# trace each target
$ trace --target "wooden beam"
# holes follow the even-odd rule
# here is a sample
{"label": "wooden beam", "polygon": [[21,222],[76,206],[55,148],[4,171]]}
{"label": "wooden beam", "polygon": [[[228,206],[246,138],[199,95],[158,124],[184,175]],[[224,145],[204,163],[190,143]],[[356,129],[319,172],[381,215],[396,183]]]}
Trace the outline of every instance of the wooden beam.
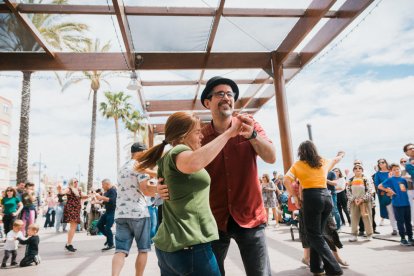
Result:
{"label": "wooden beam", "polygon": [[293,153],[291,136],[289,118],[287,102],[285,86],[285,82],[283,74],[283,69],[282,64],[277,64],[277,57],[274,53],[273,60],[274,84],[275,92],[277,117],[279,125],[280,139],[282,151],[282,156],[284,171],[285,174],[289,169],[293,163]]}
{"label": "wooden beam", "polygon": [[[51,59],[46,53],[37,53],[17,52],[9,53],[0,52],[0,70],[9,71],[19,70],[56,71],[109,70],[129,70],[125,63],[124,58],[122,53],[71,53],[58,52],[54,53],[55,59]],[[203,69],[205,53],[139,53],[145,59],[139,69],[142,70],[170,70],[193,69]],[[262,68],[269,68],[271,54],[262,52],[247,52],[245,53],[211,53],[209,61],[204,69],[239,69]],[[284,64],[284,68],[299,68],[301,65],[301,60],[298,54],[292,52],[292,57]]]}
{"label": "wooden beam", "polygon": [[[159,80],[155,81],[141,81],[142,85],[145,86],[193,86],[198,85],[198,83],[202,84],[202,85],[206,84],[207,80],[194,80],[172,81],[168,81]],[[263,75],[264,77],[263,78],[249,79],[232,79],[238,84],[256,84],[269,83],[273,83],[273,79],[270,78]]]}
{"label": "wooden beam", "polygon": [[[169,113],[179,111],[192,111],[193,101],[189,99],[187,100],[147,100],[146,102],[147,106],[147,110],[150,115],[155,113],[160,114],[163,112]],[[210,111],[203,106],[202,107],[201,101],[199,100],[195,102],[194,111],[201,113],[207,113]],[[246,110],[256,110],[261,104],[261,100],[257,101],[253,101]],[[236,110],[240,110],[240,107],[236,106],[235,107]]]}
{"label": "wooden beam", "polygon": [[[207,64],[209,59],[216,34],[219,24],[223,12],[225,1],[226,0],[221,0],[218,8],[216,12],[214,20],[212,26],[209,38],[206,49],[206,53],[204,61],[204,65],[203,68],[205,68]],[[205,69],[203,69],[200,74],[199,79],[199,81],[196,89],[195,96],[193,100],[193,108],[191,109],[194,109],[195,103],[197,100],[199,92],[201,85],[201,81],[204,77]]]}
{"label": "wooden beam", "polygon": [[38,30],[27,16],[27,15],[19,13],[17,9],[17,8],[19,4],[15,1],[11,0],[5,0],[5,2],[7,6],[10,10],[16,17],[19,22],[29,31],[36,41],[44,50],[47,54],[48,55],[53,58],[55,55],[51,48],[48,45],[48,44],[43,38]]}
{"label": "wooden beam", "polygon": [[[74,5],[40,4],[22,4],[24,3],[18,5],[18,11],[22,13],[64,14],[85,14],[98,15],[115,14],[114,6],[100,5]],[[216,12],[216,8],[206,7],[193,8],[181,7],[149,7],[125,6],[125,15],[148,16],[215,16]],[[230,17],[278,17],[289,18],[302,17],[306,14],[304,9],[273,9],[251,8],[225,8],[223,11],[223,16]],[[329,11],[323,16],[326,18],[333,18],[337,17],[337,11]],[[10,11],[5,4],[0,4],[0,13],[9,13]]]}
{"label": "wooden beam", "polygon": [[189,111],[194,109],[199,110],[206,110],[204,106],[202,106],[201,101],[196,101],[193,105],[193,100],[157,100],[153,101],[147,100],[147,110],[148,112],[169,111],[175,111],[184,110]]}
{"label": "wooden beam", "polygon": [[283,41],[279,46],[276,51],[276,60],[278,64],[283,65],[284,61],[288,56],[293,51],[320,20],[323,16],[335,2],[337,0],[313,0],[305,12],[305,16],[298,20],[298,21]]}
{"label": "wooden beam", "polygon": [[112,0],[115,12],[120,29],[125,47],[127,55],[126,61],[129,68],[134,71],[135,69],[135,61],[134,48],[133,46],[131,34],[128,25],[127,17],[125,13],[124,7],[123,0]]}

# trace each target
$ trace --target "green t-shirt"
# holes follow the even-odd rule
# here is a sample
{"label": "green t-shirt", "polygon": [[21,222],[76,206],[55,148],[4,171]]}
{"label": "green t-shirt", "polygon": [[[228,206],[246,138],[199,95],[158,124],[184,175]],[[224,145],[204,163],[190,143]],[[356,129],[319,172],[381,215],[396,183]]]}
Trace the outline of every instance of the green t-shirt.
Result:
{"label": "green t-shirt", "polygon": [[4,197],[1,202],[4,207],[4,214],[6,214],[8,215],[13,213],[17,211],[18,207],[18,203],[21,201],[16,197],[15,197],[7,198],[9,197]]}
{"label": "green t-shirt", "polygon": [[163,219],[156,235],[153,239],[156,247],[162,251],[171,252],[177,251],[189,246],[213,241],[218,239],[218,231],[216,222],[211,211],[209,202],[210,184],[210,177],[205,168],[199,171],[191,174],[185,174],[179,171],[175,164],[176,157],[180,152],[191,150],[188,146],[182,145],[178,145],[169,151],[157,162],[158,166],[158,177],[164,178],[164,182],[168,185],[170,199],[163,202]]}

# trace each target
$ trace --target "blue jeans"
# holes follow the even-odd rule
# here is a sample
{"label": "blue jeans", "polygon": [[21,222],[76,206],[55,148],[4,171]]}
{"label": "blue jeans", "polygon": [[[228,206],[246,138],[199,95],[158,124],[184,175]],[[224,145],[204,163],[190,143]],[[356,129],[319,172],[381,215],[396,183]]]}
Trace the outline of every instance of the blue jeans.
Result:
{"label": "blue jeans", "polygon": [[326,189],[320,189],[313,188],[309,189],[303,189],[303,215],[306,233],[310,247],[310,271],[313,273],[319,273],[325,270],[326,274],[337,275],[342,275],[342,270],[337,262],[323,236],[323,233],[329,217],[332,211],[332,201],[330,192]]}
{"label": "blue jeans", "polygon": [[150,217],[151,224],[150,235],[151,240],[155,235],[157,231],[158,227],[157,226],[157,207],[153,206],[148,206]]}
{"label": "blue jeans", "polygon": [[64,205],[57,205],[56,208],[56,215],[55,219],[56,221],[55,227],[56,231],[59,231],[61,224],[62,224],[62,230],[65,231],[66,231],[66,225],[68,224],[62,222],[64,210]]}
{"label": "blue jeans", "polygon": [[213,241],[212,246],[215,255],[222,275],[225,276],[224,261],[226,257],[230,243],[231,237],[235,240],[239,248],[246,274],[249,276],[252,275],[271,275],[270,263],[266,243],[266,239],[264,231],[265,227],[264,225],[260,225],[254,228],[244,228],[239,226],[231,216],[228,222],[228,232],[219,231],[219,240]]}
{"label": "blue jeans", "polygon": [[202,244],[194,245],[185,249],[173,252],[165,252],[156,248],[156,253],[158,260],[158,264],[161,271],[161,276],[185,275],[204,276],[220,276],[219,268],[210,243],[204,243]]}
{"label": "blue jeans", "polygon": [[337,196],[336,192],[331,192],[333,208],[332,209],[332,215],[335,219],[336,225],[337,226],[336,229],[339,230],[341,226],[341,220],[338,209],[337,202]]}
{"label": "blue jeans", "polygon": [[113,246],[114,244],[113,234],[111,228],[113,226],[114,222],[114,218],[115,212],[113,211],[111,212],[104,212],[106,213],[102,215],[98,222],[97,227],[102,234],[106,236],[106,241],[108,246]]}

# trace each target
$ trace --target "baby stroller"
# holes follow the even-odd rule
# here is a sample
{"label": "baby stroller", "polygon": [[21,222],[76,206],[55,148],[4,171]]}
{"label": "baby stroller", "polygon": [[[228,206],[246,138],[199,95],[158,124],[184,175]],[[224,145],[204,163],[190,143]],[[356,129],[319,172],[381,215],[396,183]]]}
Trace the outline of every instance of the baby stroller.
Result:
{"label": "baby stroller", "polygon": [[292,240],[296,240],[295,239],[294,231],[296,230],[299,231],[299,222],[300,210],[298,210],[295,204],[294,199],[293,197],[289,197],[288,202],[288,210],[291,215],[290,222],[290,231]]}

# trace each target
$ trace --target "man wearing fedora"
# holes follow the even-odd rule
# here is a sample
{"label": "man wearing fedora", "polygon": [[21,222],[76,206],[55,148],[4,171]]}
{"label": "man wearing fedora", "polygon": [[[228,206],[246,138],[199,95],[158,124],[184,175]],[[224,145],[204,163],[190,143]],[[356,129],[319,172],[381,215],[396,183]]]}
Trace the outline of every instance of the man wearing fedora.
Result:
{"label": "man wearing fedora", "polygon": [[[213,241],[212,246],[215,255],[222,275],[225,275],[224,263],[232,237],[238,245],[245,269],[247,275],[271,275],[271,271],[264,230],[267,219],[262,197],[257,168],[257,156],[261,157],[266,163],[274,163],[276,158],[275,149],[262,128],[250,115],[244,114],[239,117],[243,122],[241,131],[239,135],[230,139],[219,154],[206,168],[211,178],[210,193],[210,206],[217,223],[219,231],[219,240]],[[237,85],[233,80],[220,77],[213,77],[207,83],[201,95],[201,104],[211,111],[212,121],[202,129],[203,138],[202,145],[206,144],[213,140],[230,127],[234,110],[234,105],[239,95],[239,90]],[[165,185],[159,185],[158,190],[162,197],[168,200],[168,192]]]}

